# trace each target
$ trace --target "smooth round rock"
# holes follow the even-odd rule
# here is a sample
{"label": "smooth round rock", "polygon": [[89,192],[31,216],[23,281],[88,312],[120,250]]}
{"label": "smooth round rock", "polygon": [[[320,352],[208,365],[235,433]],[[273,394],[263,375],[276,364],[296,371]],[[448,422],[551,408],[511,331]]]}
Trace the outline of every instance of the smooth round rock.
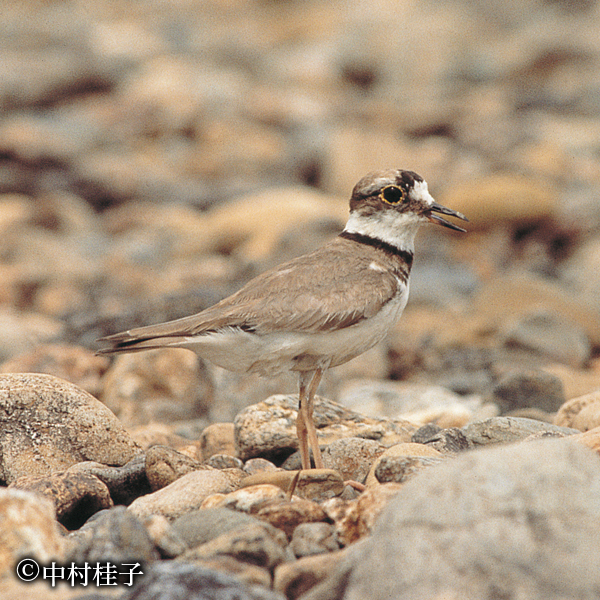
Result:
{"label": "smooth round rock", "polygon": [[567,439],[552,439],[473,451],[431,469],[426,476],[416,478],[403,485],[381,515],[359,559],[354,563],[343,598],[347,600],[375,600],[429,598],[525,598],[535,600],[578,598],[592,600],[600,586],[600,554],[592,550],[600,536],[600,504],[596,501],[600,488],[600,457]]}
{"label": "smooth round rock", "polygon": [[502,413],[525,408],[538,408],[550,413],[556,412],[565,401],[563,386],[561,380],[556,376],[541,370],[532,370],[528,371],[515,371],[504,376],[493,388],[491,400],[500,406]]}
{"label": "smooth round rock", "polygon": [[142,517],[153,514],[164,515],[168,520],[173,520],[184,514],[198,509],[206,498],[212,494],[219,493],[228,493],[238,488],[241,478],[241,472],[235,469],[227,470],[205,470],[193,471],[177,479],[167,486],[159,490],[136,499],[128,508],[135,516]]}
{"label": "smooth round rock", "polygon": [[224,508],[209,508],[194,511],[177,518],[171,525],[174,532],[183,539],[189,548],[193,548],[232,530],[248,525],[258,523],[257,519],[247,514]]}
{"label": "smooth round rock", "polygon": [[65,470],[73,464],[84,461],[94,461],[108,465],[121,466],[127,463],[140,449],[110,410],[88,393],[72,384],[50,375],[21,373],[0,375],[0,480],[9,483],[22,476],[42,476]]}
{"label": "smooth round rock", "polygon": [[554,424],[563,427],[568,427],[584,431],[600,426],[600,392],[597,391],[570,399],[561,406],[554,419]]}
{"label": "smooth round rock", "polygon": [[[415,443],[411,442],[392,446],[379,455],[373,462],[371,466],[365,482],[367,486],[375,485],[378,483],[383,483],[391,481],[396,481],[395,479],[383,481],[380,481],[375,475],[376,470],[382,461],[387,458],[406,458],[410,457],[421,458],[433,458],[438,460],[442,458],[442,454],[439,451],[424,444]],[[401,483],[401,481],[396,482]]]}
{"label": "smooth round rock", "polygon": [[91,518],[78,530],[70,535],[70,540],[73,544],[70,553],[69,559],[77,563],[104,561],[111,561],[117,563],[122,563],[130,561],[140,561],[147,562],[156,560],[159,556],[154,544],[142,522],[123,506],[117,506],[111,509],[99,512]]}

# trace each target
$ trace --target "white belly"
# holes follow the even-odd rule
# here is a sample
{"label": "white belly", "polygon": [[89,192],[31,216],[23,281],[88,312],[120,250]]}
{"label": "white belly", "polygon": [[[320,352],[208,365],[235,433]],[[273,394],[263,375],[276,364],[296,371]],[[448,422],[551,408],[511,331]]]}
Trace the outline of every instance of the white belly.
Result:
{"label": "white belly", "polygon": [[290,370],[303,371],[340,365],[356,357],[380,342],[400,316],[408,299],[408,289],[405,292],[386,304],[378,314],[347,328],[320,333],[280,332],[263,335],[238,330],[228,329],[219,332],[188,338],[185,344],[177,344],[196,352],[200,356],[227,370],[243,372],[254,372],[264,375],[273,375]]}

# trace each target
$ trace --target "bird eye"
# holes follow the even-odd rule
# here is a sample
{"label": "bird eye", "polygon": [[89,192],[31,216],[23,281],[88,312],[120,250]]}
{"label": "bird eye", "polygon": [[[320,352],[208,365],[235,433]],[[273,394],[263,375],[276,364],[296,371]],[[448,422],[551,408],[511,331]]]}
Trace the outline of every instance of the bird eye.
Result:
{"label": "bird eye", "polygon": [[404,200],[406,196],[406,192],[402,188],[395,186],[388,186],[382,189],[381,195],[384,201],[390,204],[396,204]]}

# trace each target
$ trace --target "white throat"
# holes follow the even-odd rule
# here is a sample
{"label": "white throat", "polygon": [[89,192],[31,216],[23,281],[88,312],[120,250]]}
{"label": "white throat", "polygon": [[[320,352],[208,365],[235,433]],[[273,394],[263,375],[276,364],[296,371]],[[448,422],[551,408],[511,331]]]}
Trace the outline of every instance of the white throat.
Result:
{"label": "white throat", "polygon": [[356,233],[380,240],[402,250],[414,252],[414,238],[423,220],[413,213],[398,213],[394,211],[385,211],[365,216],[356,211],[351,213],[344,230],[350,233]]}

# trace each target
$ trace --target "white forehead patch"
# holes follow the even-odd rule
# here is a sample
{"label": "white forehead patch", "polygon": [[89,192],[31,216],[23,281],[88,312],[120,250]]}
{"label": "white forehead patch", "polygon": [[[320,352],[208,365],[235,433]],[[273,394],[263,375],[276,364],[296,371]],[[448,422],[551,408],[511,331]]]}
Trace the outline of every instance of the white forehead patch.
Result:
{"label": "white forehead patch", "polygon": [[423,181],[415,181],[413,188],[410,192],[410,196],[415,200],[423,203],[427,205],[431,205],[435,202],[428,190],[427,182]]}

